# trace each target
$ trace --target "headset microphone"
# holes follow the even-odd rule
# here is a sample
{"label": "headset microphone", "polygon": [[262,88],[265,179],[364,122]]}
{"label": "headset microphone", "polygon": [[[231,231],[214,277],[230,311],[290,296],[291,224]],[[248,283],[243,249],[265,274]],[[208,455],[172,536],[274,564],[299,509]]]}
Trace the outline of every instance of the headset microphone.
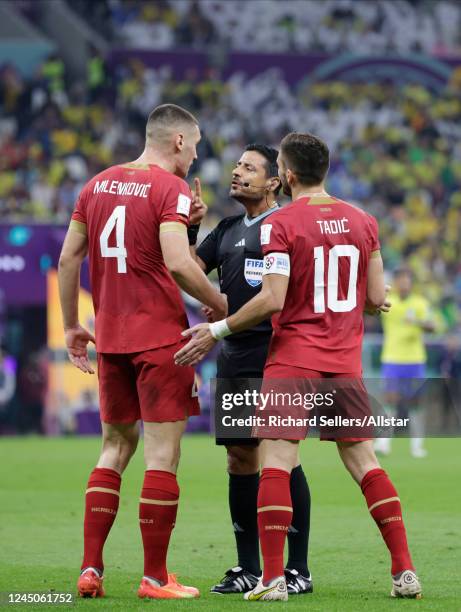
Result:
{"label": "headset microphone", "polygon": [[265,186],[261,186],[253,185],[247,182],[243,182],[242,185],[243,186],[246,188],[251,187],[257,189],[264,189],[267,187]]}
{"label": "headset microphone", "polygon": [[265,192],[264,197],[265,195],[266,207],[268,208],[272,208],[269,206],[268,199],[268,192],[269,190],[267,186],[263,186],[253,185],[251,183],[247,182],[242,182],[241,185],[246,188],[250,188],[249,187],[261,190],[263,189]]}

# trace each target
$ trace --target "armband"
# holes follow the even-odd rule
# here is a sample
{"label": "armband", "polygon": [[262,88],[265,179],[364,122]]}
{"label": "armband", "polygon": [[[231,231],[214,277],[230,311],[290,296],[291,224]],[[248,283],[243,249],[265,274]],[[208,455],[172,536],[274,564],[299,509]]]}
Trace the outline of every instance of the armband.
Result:
{"label": "armband", "polygon": [[197,239],[200,227],[200,224],[192,224],[194,225],[190,225],[187,229],[187,233],[189,241],[189,246],[193,246],[197,243]]}
{"label": "armband", "polygon": [[283,275],[289,277],[290,275],[290,258],[288,253],[282,253],[272,252],[264,257],[263,275],[270,274],[276,274]]}

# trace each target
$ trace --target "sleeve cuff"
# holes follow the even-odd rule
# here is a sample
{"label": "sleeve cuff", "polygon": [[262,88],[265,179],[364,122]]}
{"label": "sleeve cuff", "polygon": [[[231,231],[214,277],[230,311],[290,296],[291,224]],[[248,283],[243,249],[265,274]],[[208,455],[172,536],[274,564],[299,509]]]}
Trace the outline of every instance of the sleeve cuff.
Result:
{"label": "sleeve cuff", "polygon": [[68,228],[82,235],[87,236],[87,227],[85,223],[72,219]]}
{"label": "sleeve cuff", "polygon": [[160,233],[179,233],[185,235],[187,234],[187,228],[185,224],[176,220],[175,222],[164,222],[160,224]]}

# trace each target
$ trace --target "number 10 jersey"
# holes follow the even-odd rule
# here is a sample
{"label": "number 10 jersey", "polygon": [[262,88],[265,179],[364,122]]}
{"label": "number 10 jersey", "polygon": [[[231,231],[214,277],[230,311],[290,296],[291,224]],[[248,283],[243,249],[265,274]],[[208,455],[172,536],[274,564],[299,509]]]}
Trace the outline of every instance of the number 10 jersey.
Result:
{"label": "number 10 jersey", "polygon": [[265,273],[278,272],[290,276],[283,312],[272,317],[273,334],[266,364],[284,364],[324,372],[356,373],[361,371],[361,355],[363,332],[363,312],[366,299],[367,279],[370,258],[379,256],[378,226],[375,217],[348,203],[324,194],[310,197],[302,197],[276,212],[261,227],[261,244],[265,259]]}
{"label": "number 10 jersey", "polygon": [[95,315],[96,348],[99,353],[133,353],[170,345],[178,341],[181,332],[188,324],[183,301],[178,288],[165,265],[160,244],[160,233],[163,228],[182,230],[177,224],[188,225],[191,192],[185,181],[155,165],[143,165],[133,163],[109,168],[89,181],[81,193],[72,216],[71,228],[88,236],[90,278]]}

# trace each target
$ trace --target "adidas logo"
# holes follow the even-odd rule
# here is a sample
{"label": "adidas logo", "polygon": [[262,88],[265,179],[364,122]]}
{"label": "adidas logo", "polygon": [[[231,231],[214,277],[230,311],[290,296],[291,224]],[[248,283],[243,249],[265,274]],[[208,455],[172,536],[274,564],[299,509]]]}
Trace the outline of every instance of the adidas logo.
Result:
{"label": "adidas logo", "polygon": [[245,238],[242,238],[241,240],[237,242],[234,246],[236,247],[245,246]]}

